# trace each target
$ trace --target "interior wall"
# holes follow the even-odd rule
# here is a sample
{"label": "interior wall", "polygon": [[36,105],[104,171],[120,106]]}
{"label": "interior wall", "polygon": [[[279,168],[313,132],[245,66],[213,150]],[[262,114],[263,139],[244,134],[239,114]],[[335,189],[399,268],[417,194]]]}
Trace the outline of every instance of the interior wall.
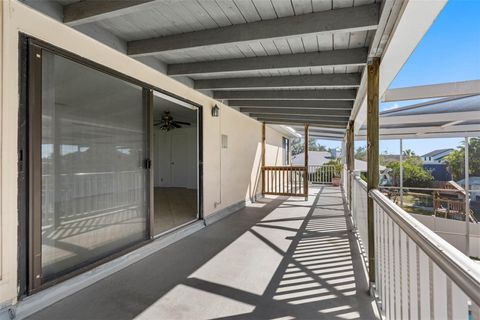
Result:
{"label": "interior wall", "polygon": [[[0,307],[16,301],[17,291],[17,230],[18,224],[17,187],[18,165],[17,160],[19,89],[19,32],[24,33],[102,65],[181,97],[203,106],[203,211],[205,216],[246,199],[252,199],[259,190],[258,186],[261,154],[261,124],[252,119],[132,58],[44,15],[16,0],[0,1],[4,14],[0,24],[2,51],[1,60],[2,72],[0,94],[1,92],[0,121],[1,128],[0,207]],[[271,133],[267,137],[267,143],[281,147],[281,141]],[[229,140],[228,149],[221,149],[221,133],[228,135]],[[211,117],[210,110],[215,104],[220,107],[220,118]],[[267,152],[275,152],[275,148],[268,147]],[[276,155],[271,159],[277,159]]]}
{"label": "interior wall", "polygon": [[[154,164],[153,168],[154,172],[154,187],[180,187],[192,189],[197,189],[197,127],[190,128],[179,128],[166,132],[159,129],[154,129]],[[171,163],[174,161],[174,154],[175,150],[181,150],[182,163],[175,163],[178,169],[183,170],[184,176],[176,179],[172,176],[173,172]],[[181,149],[175,147],[171,142],[182,143]]]}

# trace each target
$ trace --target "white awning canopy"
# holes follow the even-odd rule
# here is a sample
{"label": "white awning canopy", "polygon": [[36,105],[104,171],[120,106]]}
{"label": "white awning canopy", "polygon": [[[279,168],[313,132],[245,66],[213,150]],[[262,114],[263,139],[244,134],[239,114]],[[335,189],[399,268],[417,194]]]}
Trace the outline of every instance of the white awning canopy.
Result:
{"label": "white awning canopy", "polygon": [[[454,137],[467,137],[480,136],[480,95],[467,96],[440,99],[404,107],[387,110],[380,113],[380,139],[412,139]],[[356,137],[358,140],[366,139],[367,129],[363,126]]]}

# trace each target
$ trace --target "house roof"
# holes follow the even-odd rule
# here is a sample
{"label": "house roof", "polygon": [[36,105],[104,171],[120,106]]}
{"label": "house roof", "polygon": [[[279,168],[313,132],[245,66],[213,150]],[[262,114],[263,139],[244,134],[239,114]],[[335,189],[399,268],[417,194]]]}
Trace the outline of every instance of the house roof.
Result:
{"label": "house roof", "polygon": [[[330,152],[326,151],[309,151],[308,154],[309,165],[323,165],[329,161],[333,159],[333,158]],[[304,158],[305,156],[303,151],[302,153],[295,155],[292,159],[292,164],[295,165],[303,165],[304,163]]]}
{"label": "house roof", "polygon": [[449,148],[445,148],[447,149],[440,149],[434,150],[430,152],[423,155],[422,157],[435,157],[437,155],[442,154],[449,151],[453,151],[455,149]]}
{"label": "house roof", "polygon": [[[480,185],[480,176],[472,176],[474,177],[469,177],[469,184],[472,185]],[[463,186],[465,183],[464,179],[457,181],[457,183]]]}

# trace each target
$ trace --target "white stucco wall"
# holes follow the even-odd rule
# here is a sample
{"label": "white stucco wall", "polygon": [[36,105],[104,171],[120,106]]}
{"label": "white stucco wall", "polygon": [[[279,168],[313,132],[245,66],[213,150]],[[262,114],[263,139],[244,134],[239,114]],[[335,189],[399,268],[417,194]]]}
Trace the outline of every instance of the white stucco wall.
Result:
{"label": "white stucco wall", "polygon": [[[19,90],[18,86],[19,54],[18,50],[19,32],[24,33],[145,82],[202,105],[204,109],[203,126],[204,148],[203,152],[204,188],[203,208],[205,216],[245,199],[250,199],[260,191],[258,187],[261,153],[261,124],[254,120],[196,91],[153,69],[50,18],[39,13],[16,0],[0,1],[0,8],[4,14],[0,24],[1,64],[0,92],[1,96],[0,121],[1,129],[0,208],[0,306],[14,302],[17,295],[17,225],[18,221],[17,198],[17,145]],[[272,129],[268,129],[267,138],[269,164],[280,164],[281,134]],[[220,118],[212,118],[209,110],[215,103],[220,107]],[[229,147],[221,150],[221,133],[229,136]]]}

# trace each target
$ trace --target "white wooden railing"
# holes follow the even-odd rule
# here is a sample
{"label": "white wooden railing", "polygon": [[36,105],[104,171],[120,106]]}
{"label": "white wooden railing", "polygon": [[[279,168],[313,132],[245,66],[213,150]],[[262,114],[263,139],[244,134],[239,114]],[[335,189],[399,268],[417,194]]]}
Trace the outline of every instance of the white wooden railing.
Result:
{"label": "white wooden railing", "polygon": [[309,182],[313,183],[324,184],[328,184],[332,183],[332,179],[336,174],[334,165],[309,165],[308,168],[309,178]]}
{"label": "white wooden railing", "polygon": [[[352,189],[352,203],[351,205],[353,209],[351,212],[352,214],[352,221],[353,225],[357,232],[358,239],[366,257],[368,257],[368,230],[367,207],[367,184],[357,175],[350,175],[351,179]],[[366,258],[365,261],[369,261]]]}
{"label": "white wooden railing", "polygon": [[[378,190],[372,190],[369,195],[374,201],[375,282],[374,293],[385,319],[480,319],[480,266],[462,253],[395,204]],[[366,221],[366,211],[367,193],[365,183],[357,177],[353,177],[351,210],[353,223],[364,248],[368,248],[368,231]],[[369,255],[366,249],[363,254]]]}

